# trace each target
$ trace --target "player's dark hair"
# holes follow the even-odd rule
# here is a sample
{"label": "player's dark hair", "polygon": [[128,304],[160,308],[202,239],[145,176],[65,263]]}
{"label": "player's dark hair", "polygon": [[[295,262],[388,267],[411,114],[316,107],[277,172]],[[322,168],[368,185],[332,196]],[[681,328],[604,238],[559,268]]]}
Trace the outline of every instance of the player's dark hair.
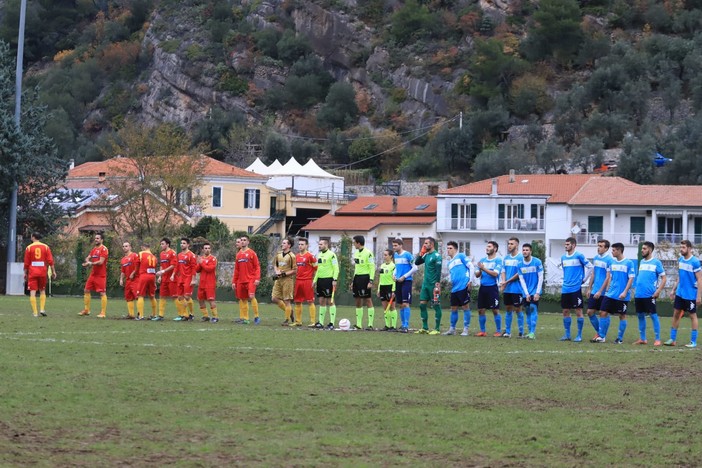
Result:
{"label": "player's dark hair", "polygon": [[650,241],[645,241],[644,240],[643,245],[647,247],[652,251],[655,249],[655,244]]}
{"label": "player's dark hair", "polygon": [[183,237],[182,236],[181,241],[185,241],[189,246],[191,244],[191,240],[189,238]]}
{"label": "player's dark hair", "polygon": [[360,235],[357,235],[353,237],[353,241],[363,246],[365,245],[365,240],[364,236]]}
{"label": "player's dark hair", "polygon": [[42,234],[38,232],[33,232],[30,236],[37,240],[41,240],[42,238]]}
{"label": "player's dark hair", "polygon": [[401,246],[403,246],[403,239],[398,237],[397,237],[392,240],[393,245],[394,244],[397,244]]}
{"label": "player's dark hair", "polygon": [[161,240],[161,242],[165,242],[170,248],[171,245],[171,240],[168,238],[167,237],[163,237]]}
{"label": "player's dark hair", "polygon": [[621,251],[622,253],[624,250],[624,246],[622,243],[618,242],[611,244],[612,249],[613,248],[615,248]]}
{"label": "player's dark hair", "polygon": [[495,249],[495,251],[498,251],[499,249],[499,244],[495,241],[490,240],[492,241],[488,241],[488,245],[493,245]]}
{"label": "player's dark hair", "polygon": [[529,248],[530,251],[533,251],[532,244],[530,243],[524,243],[522,246],[522,248]]}
{"label": "player's dark hair", "polygon": [[567,242],[568,242],[574,245],[577,245],[577,242],[575,238],[573,237],[569,237],[564,241]]}
{"label": "player's dark hair", "polygon": [[244,239],[244,238],[248,240],[250,240],[250,237],[247,235],[245,234],[241,236],[240,235],[239,239]]}
{"label": "player's dark hair", "polygon": [[299,237],[298,240],[298,242],[303,242],[307,245],[309,245],[309,242],[307,238],[303,237]]}
{"label": "player's dark hair", "polygon": [[457,242],[453,241],[448,241],[447,244],[447,246],[452,246],[457,249],[458,249],[458,245]]}
{"label": "player's dark hair", "polygon": [[429,240],[434,248],[436,245],[436,241],[433,237],[429,236],[430,237],[426,237],[425,240]]}
{"label": "player's dark hair", "polygon": [[692,248],[692,243],[688,240],[683,240],[679,243],[682,245],[684,245],[689,248]]}
{"label": "player's dark hair", "polygon": [[518,245],[519,243],[519,239],[516,237],[511,237],[507,240],[510,241],[516,241]]}
{"label": "player's dark hair", "polygon": [[609,241],[605,239],[602,239],[598,241],[598,245],[599,243],[603,243],[605,246],[605,248],[609,249],[610,247],[610,243]]}
{"label": "player's dark hair", "polygon": [[393,261],[394,263],[394,251],[393,253],[392,249],[385,249],[384,252],[388,254]]}
{"label": "player's dark hair", "polygon": [[209,241],[205,241],[202,245],[203,247],[206,246],[211,246],[211,243]]}

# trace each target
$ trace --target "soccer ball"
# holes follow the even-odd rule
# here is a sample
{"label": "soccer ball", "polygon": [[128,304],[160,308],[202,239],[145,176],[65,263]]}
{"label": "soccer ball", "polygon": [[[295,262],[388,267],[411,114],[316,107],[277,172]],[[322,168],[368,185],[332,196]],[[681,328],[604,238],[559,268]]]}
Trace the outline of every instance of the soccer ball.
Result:
{"label": "soccer ball", "polygon": [[349,320],[345,318],[339,321],[339,329],[345,331],[346,331],[350,330],[351,326],[351,324]]}

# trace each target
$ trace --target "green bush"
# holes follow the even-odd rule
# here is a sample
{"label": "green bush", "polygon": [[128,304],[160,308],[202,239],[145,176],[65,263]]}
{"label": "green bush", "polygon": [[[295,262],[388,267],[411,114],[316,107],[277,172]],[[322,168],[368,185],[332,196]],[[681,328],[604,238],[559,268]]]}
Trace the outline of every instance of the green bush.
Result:
{"label": "green bush", "polygon": [[248,91],[248,80],[240,77],[231,71],[227,71],[221,75],[219,81],[218,85],[218,89],[229,92],[235,95],[242,95]]}
{"label": "green bush", "polygon": [[179,39],[170,39],[172,40],[167,40],[160,43],[160,45],[161,49],[167,53],[175,53],[179,48],[181,44],[181,40]]}

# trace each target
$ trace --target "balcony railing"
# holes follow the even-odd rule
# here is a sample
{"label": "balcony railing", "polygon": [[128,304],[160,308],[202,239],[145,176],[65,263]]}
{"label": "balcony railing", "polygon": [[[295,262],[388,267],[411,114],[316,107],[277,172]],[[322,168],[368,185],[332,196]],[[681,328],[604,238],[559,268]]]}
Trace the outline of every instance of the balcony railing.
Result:
{"label": "balcony railing", "polygon": [[530,231],[537,231],[544,230],[544,220],[542,219],[527,218],[523,219],[515,218],[498,218],[498,230]]}
{"label": "balcony railing", "polygon": [[292,197],[311,198],[327,200],[346,200],[351,201],[357,198],[356,194],[347,192],[343,193],[335,192],[319,191],[299,190],[296,189],[292,190]]}
{"label": "balcony railing", "polygon": [[476,230],[477,220],[472,218],[468,219],[464,218],[451,218],[451,226],[450,224],[452,230]]}

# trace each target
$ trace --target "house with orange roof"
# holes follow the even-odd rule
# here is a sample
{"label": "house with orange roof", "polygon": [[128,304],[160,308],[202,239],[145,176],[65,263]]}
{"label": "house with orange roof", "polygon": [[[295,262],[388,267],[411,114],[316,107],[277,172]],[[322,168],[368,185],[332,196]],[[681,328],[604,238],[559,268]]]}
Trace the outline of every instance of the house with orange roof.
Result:
{"label": "house with orange roof", "polygon": [[437,231],[444,241],[455,240],[461,244],[461,250],[476,256],[482,255],[488,240],[496,240],[503,251],[509,237],[518,237],[521,243],[541,240],[545,245],[547,258],[553,261],[561,256],[565,239],[572,236],[578,241],[578,249],[591,259],[596,252],[597,242],[602,239],[624,243],[626,256],[635,257],[639,243],[647,239],[657,245],[677,245],[682,239],[688,239],[695,244],[702,244],[702,186],[678,186],[640,185],[619,177],[607,177],[595,174],[512,174],[488,179],[440,191],[437,200]]}
{"label": "house with orange roof", "polygon": [[319,240],[324,239],[329,240],[331,244],[337,244],[343,235],[349,236],[362,235],[366,238],[366,246],[372,250],[377,258],[381,258],[382,250],[390,248],[392,239],[398,237],[403,239],[405,251],[418,252],[425,238],[431,236],[436,238],[437,202],[436,197],[408,196],[404,197],[380,196],[372,197],[359,197],[337,210],[307,224],[303,229],[308,234],[311,250],[316,251]]}
{"label": "house with orange roof", "polygon": [[[276,215],[279,207],[275,190],[267,186],[268,177],[257,174],[202,155],[203,175],[201,185],[190,189],[205,199],[203,210],[195,210],[187,204],[189,197],[184,192],[181,205],[174,210],[174,216],[179,216],[185,223],[194,224],[202,217],[209,216],[217,217],[232,230],[254,233],[264,227],[266,232],[282,233],[285,225],[284,218]],[[65,233],[72,233],[98,231],[112,228],[108,214],[110,210],[119,209],[120,204],[110,192],[109,183],[110,179],[127,177],[132,173],[136,176],[135,164],[128,158],[116,157],[103,161],[86,163],[70,168],[66,181],[66,188],[80,190],[82,196],[77,202],[78,208],[69,220]]]}

